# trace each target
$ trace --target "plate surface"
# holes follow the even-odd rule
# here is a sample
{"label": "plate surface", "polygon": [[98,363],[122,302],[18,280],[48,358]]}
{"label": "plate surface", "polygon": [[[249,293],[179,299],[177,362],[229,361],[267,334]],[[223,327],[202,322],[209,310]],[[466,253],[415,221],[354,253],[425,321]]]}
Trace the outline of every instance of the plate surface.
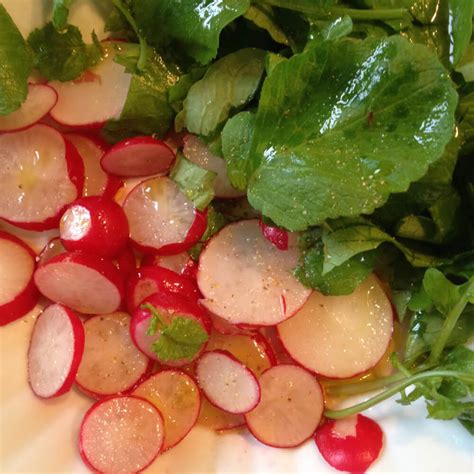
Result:
{"label": "plate surface", "polygon": [[[88,473],[80,460],[77,449],[77,438],[80,422],[91,401],[74,390],[59,399],[43,402],[33,396],[26,381],[26,355],[30,333],[39,307],[31,314],[0,330],[0,470],[1,474],[26,473]],[[474,439],[456,422],[440,422],[426,419],[424,405],[419,403],[411,407],[401,407],[392,400],[367,412],[380,423],[385,434],[385,448],[380,458],[370,471],[374,473],[436,473],[474,473]],[[195,427],[189,436],[176,447],[159,458],[146,472],[155,473],[310,473],[327,473],[336,472],[325,464],[311,441],[299,448],[288,450],[269,448],[257,442],[248,433],[240,432],[218,435],[202,427]],[[45,22],[50,17],[52,0],[1,0],[24,35]],[[100,38],[104,38],[102,18],[110,4],[110,0],[76,0],[71,13],[71,22],[80,27],[85,39],[94,28]],[[40,236],[15,230],[16,234],[21,236],[37,250],[48,240],[47,236]],[[11,230],[9,226],[0,223],[0,229]]]}

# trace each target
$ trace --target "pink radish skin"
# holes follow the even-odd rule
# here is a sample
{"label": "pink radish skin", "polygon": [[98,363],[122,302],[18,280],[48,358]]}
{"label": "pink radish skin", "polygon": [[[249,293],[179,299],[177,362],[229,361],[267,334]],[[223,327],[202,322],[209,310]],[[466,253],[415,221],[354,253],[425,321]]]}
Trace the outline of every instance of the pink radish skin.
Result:
{"label": "pink radish skin", "polygon": [[33,393],[40,398],[50,398],[59,396],[69,391],[75,379],[77,371],[83,355],[85,338],[82,322],[76,314],[64,306],[53,304],[45,309],[37,319],[32,333],[28,355],[28,380]]}
{"label": "pink radish skin", "polygon": [[85,345],[83,358],[76,377],[76,384],[84,393],[95,398],[101,398],[119,393],[127,393],[135,388],[151,370],[151,361],[136,348],[130,337],[130,316],[125,313],[118,312],[113,314],[93,316],[84,323],[85,337]]}
{"label": "pink radish skin", "polygon": [[288,250],[289,246],[289,241],[288,232],[283,229],[265,224],[261,219],[260,222],[260,226],[264,237],[270,242],[278,249],[284,251]]}
{"label": "pink radish skin", "polygon": [[376,461],[379,456],[383,446],[383,433],[379,425],[371,419],[363,415],[359,414],[348,419],[336,420],[329,420],[316,430],[315,441],[317,446],[324,459],[334,468],[340,471],[346,471],[356,473],[364,473]]}
{"label": "pink radish skin", "polygon": [[0,230],[0,269],[3,269],[0,273],[0,327],[8,324],[25,315],[34,308],[38,301],[39,297],[39,293],[34,282],[33,275],[34,275],[36,255],[30,247],[17,237]]}
{"label": "pink radish skin", "polygon": [[77,150],[55,130],[48,126],[39,124],[22,131],[0,135],[0,148],[3,152],[0,156],[0,185],[2,192],[0,199],[0,218],[18,227],[28,230],[41,231],[58,227],[60,217],[67,206],[81,195],[84,182],[84,168]]}
{"label": "pink radish skin", "polygon": [[66,252],[66,250],[63,245],[59,237],[54,237],[48,242],[42,250],[37,258],[38,266],[44,265],[45,264],[55,257]]}
{"label": "pink radish skin", "polygon": [[317,380],[307,370],[295,365],[277,365],[267,370],[259,379],[261,390],[261,400],[255,409],[245,415],[247,426],[256,439],[265,444],[274,447],[287,448],[299,446],[313,435],[320,422],[323,413],[324,405],[323,393]]}
{"label": "pink radish skin", "polygon": [[168,269],[187,277],[191,278],[195,278],[197,270],[197,266],[187,252],[184,252],[179,254],[166,256],[158,255],[145,255],[141,265],[144,267],[151,266],[155,266]]}
{"label": "pink radish skin", "polygon": [[108,198],[93,196],[88,196],[80,199],[71,204],[62,216],[60,224],[60,237],[65,248],[70,251],[81,251],[107,258],[111,258],[118,254],[125,246],[128,240],[129,231],[128,222],[122,208],[114,201]]}
{"label": "pink radish skin", "polygon": [[254,409],[260,401],[260,386],[256,377],[248,368],[227,351],[217,350],[205,352],[198,360],[196,366],[196,375],[199,385],[210,402],[219,408],[230,413],[237,414],[244,414]]}
{"label": "pink radish skin", "polygon": [[56,103],[58,98],[56,91],[47,85],[41,84],[29,84],[28,89],[28,94],[26,99],[19,109],[9,115],[0,117],[0,132],[10,132],[23,130],[37,123],[45,116],[46,116]]}
{"label": "pink radish skin", "polygon": [[79,445],[80,454],[84,462],[91,471],[101,473],[128,474],[141,472],[153,462],[161,451],[164,439],[164,426],[163,417],[156,407],[146,400],[135,396],[118,396],[96,402],[87,412],[84,417],[80,428]]}
{"label": "pink radish skin", "polygon": [[41,293],[54,302],[66,305],[74,310],[84,314],[106,314],[116,311],[120,306],[123,296],[123,278],[111,262],[107,260],[80,252],[68,252],[57,256],[38,268],[35,273],[34,280]]}
{"label": "pink radish skin", "polygon": [[200,411],[201,403],[201,398],[199,389],[196,383],[191,376],[179,370],[173,369],[167,369],[152,375],[144,381],[131,394],[144,398],[154,405],[163,414],[165,438],[163,446],[163,452],[173,447],[186,437],[196,423]]}
{"label": "pink radish skin", "polygon": [[101,160],[101,166],[109,174],[125,178],[149,176],[152,175],[163,175],[167,174],[175,159],[175,154],[166,143],[150,136],[142,136],[124,140],[118,143],[108,150],[103,156]]}

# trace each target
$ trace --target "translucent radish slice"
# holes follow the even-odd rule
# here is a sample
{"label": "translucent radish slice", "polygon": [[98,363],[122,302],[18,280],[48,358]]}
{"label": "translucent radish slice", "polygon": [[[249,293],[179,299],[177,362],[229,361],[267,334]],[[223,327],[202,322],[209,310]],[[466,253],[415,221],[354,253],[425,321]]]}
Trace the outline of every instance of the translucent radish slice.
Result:
{"label": "translucent radish slice", "polygon": [[65,140],[60,133],[48,126],[39,124],[23,131],[0,135],[0,187],[2,191],[0,198],[0,217],[17,226],[31,230],[45,230],[57,227],[61,213],[67,205],[73,201],[81,194],[84,180],[84,172],[82,162],[75,148]]}
{"label": "translucent radish slice", "polygon": [[171,166],[175,159],[175,154],[166,143],[150,136],[142,136],[124,140],[118,143],[108,150],[102,158],[101,165],[106,172],[121,177],[136,177],[167,174]]}
{"label": "translucent radish slice", "polygon": [[194,380],[187,374],[178,370],[164,370],[151,376],[143,382],[133,391],[133,395],[141,397],[152,403],[163,414],[165,438],[163,446],[163,451],[167,450],[179,443],[189,432],[196,423],[200,411],[201,399],[199,389]]}
{"label": "translucent radish slice", "polygon": [[55,304],[46,308],[36,321],[31,338],[28,354],[28,377],[30,386],[35,395],[42,398],[49,398],[61,395],[70,390],[74,381],[84,350],[84,331],[82,323],[78,316],[66,307]]}
{"label": "translucent radish slice", "polygon": [[212,154],[206,145],[199,140],[195,135],[187,135],[184,139],[184,147],[183,152],[186,158],[198,165],[217,174],[214,184],[214,190],[217,198],[235,198],[245,196],[245,193],[232,187],[227,175],[227,166],[225,160]]}
{"label": "translucent radish slice", "polygon": [[211,239],[201,254],[197,279],[199,288],[204,296],[202,303],[208,310],[234,324],[266,325],[274,325],[290,317],[303,306],[312,291],[302,285],[293,275],[293,271],[298,261],[298,247],[292,247],[285,251],[280,251],[263,237],[258,220],[249,220],[229,224]]}
{"label": "translucent radish slice", "polygon": [[178,274],[182,274],[183,276],[194,277],[197,269],[196,264],[186,251],[175,255],[146,255],[142,262],[142,266],[157,266],[171,270]]}
{"label": "translucent radish slice", "polygon": [[287,448],[298,446],[312,436],[319,424],[323,413],[324,403],[322,391],[318,382],[311,374],[301,367],[294,365],[278,365],[267,370],[259,379],[261,390],[261,400],[255,409],[245,415],[246,422],[251,433],[262,443],[275,447]]}
{"label": "translucent radish slice", "polygon": [[391,339],[393,326],[393,315],[391,305],[377,278],[371,274],[350,296],[324,296],[316,291],[295,317],[277,326],[280,338],[286,350],[297,362],[313,372],[332,378],[347,378],[366,371],[375,366],[382,357]]}
{"label": "translucent radish slice", "polygon": [[30,84],[28,87],[28,94],[25,101],[18,110],[6,116],[0,116],[0,132],[9,132],[23,130],[33,125],[42,119],[50,111],[57,101],[57,94],[54,89],[46,85],[40,84]]}
{"label": "translucent radish slice", "polygon": [[166,254],[175,254],[186,250],[195,244],[205,232],[206,222],[204,215],[195,209],[192,202],[183,194],[177,184],[167,177],[157,177],[145,181],[136,186],[128,195],[123,206],[129,221],[131,239],[142,251]]}
{"label": "translucent radish slice", "polygon": [[55,237],[48,242],[42,250],[37,259],[38,265],[39,266],[46,264],[49,261],[56,256],[66,252],[66,251],[59,237]]}
{"label": "translucent radish slice", "polygon": [[5,325],[23,316],[34,308],[38,300],[39,295],[33,280],[36,256],[32,249],[17,237],[0,230],[0,326]]}
{"label": "translucent radish slice", "polygon": [[218,432],[230,430],[245,426],[245,420],[243,415],[239,414],[234,414],[226,412],[215,406],[204,397],[202,397],[201,409],[198,420],[198,424]]}
{"label": "translucent radish slice", "polygon": [[164,430],[162,417],[158,410],[149,402],[141,398],[129,396],[121,396],[99,401],[94,404],[85,415],[80,428],[79,446],[81,457],[92,472],[120,474],[128,474],[140,472],[153,462],[160,452],[163,444],[164,436]]}
{"label": "translucent radish slice", "polygon": [[96,316],[87,320],[84,325],[85,333],[85,346],[83,358],[76,377],[76,383],[86,393],[97,398],[129,391],[140,381],[150,368],[149,359],[138,350],[133,343],[130,336],[130,318],[128,314],[119,312],[111,314]]}

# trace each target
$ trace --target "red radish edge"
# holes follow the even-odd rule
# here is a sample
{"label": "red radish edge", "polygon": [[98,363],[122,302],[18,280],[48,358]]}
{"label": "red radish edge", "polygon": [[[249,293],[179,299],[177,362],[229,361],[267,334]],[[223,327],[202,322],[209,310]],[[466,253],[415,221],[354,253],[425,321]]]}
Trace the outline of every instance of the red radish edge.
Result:
{"label": "red radish edge", "polygon": [[260,219],[259,223],[264,237],[274,245],[277,249],[284,251],[288,250],[289,246],[289,239],[287,231],[278,227],[268,225],[264,223],[262,219]]}

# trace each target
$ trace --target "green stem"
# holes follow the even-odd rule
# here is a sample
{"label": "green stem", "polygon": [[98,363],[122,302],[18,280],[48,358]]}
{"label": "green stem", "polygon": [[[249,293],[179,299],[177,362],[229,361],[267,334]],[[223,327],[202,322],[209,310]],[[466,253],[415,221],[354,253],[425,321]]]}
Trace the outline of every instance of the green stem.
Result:
{"label": "green stem", "polygon": [[155,335],[158,329],[163,329],[167,327],[166,323],[164,322],[155,306],[150,303],[145,303],[140,305],[140,309],[149,311],[152,315],[152,319],[149,326],[147,330],[147,335]]}
{"label": "green stem", "polygon": [[405,378],[404,374],[398,373],[393,375],[385,377],[364,381],[345,381],[326,383],[325,382],[324,387],[328,394],[334,396],[346,396],[362,394],[372,391],[386,388],[388,386]]}

